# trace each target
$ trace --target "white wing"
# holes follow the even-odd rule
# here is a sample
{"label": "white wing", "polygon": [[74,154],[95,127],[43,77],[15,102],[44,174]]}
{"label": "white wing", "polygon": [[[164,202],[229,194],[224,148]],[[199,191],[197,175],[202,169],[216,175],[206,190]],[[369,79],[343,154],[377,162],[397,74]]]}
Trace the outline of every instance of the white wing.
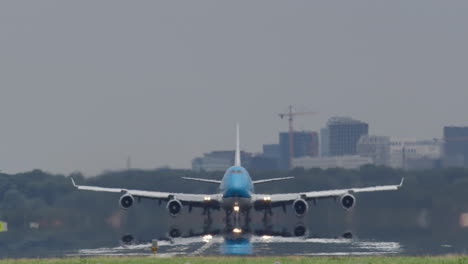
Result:
{"label": "white wing", "polygon": [[125,194],[129,194],[137,198],[145,198],[163,200],[167,200],[176,199],[182,202],[194,203],[198,203],[210,201],[213,202],[217,202],[221,201],[222,195],[220,194],[197,194],[175,193],[152,191],[135,190],[119,188],[109,188],[93,186],[76,185],[72,178],[72,182],[75,187],[80,190],[84,190],[102,192],[120,193]]}
{"label": "white wing", "polygon": [[196,181],[209,183],[220,184],[221,184],[221,181],[217,180],[205,179],[199,178],[183,177],[182,177],[183,179]]}
{"label": "white wing", "polygon": [[259,180],[252,181],[253,184],[267,183],[268,182],[278,181],[290,179],[292,179],[295,177],[283,177],[281,178],[274,178]]}
{"label": "white wing", "polygon": [[397,190],[402,187],[404,181],[404,177],[399,185],[389,185],[359,188],[340,189],[334,190],[316,191],[297,193],[271,194],[255,194],[253,198],[254,201],[267,201],[272,203],[291,202],[299,198],[310,200],[324,198],[329,198],[338,197],[347,194],[366,192],[387,191]]}

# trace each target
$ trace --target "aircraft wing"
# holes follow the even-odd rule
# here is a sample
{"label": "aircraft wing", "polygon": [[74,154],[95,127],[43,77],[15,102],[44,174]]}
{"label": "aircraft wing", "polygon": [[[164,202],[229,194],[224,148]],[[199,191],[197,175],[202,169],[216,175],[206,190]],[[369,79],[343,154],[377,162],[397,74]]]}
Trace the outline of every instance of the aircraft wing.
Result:
{"label": "aircraft wing", "polygon": [[290,179],[292,179],[295,177],[283,177],[281,178],[274,178],[259,180],[252,181],[253,184],[267,183],[268,182],[278,181]]}
{"label": "aircraft wing", "polygon": [[209,183],[220,184],[221,184],[221,181],[217,180],[205,179],[198,178],[186,177],[182,177],[183,179],[196,181]]}
{"label": "aircraft wing", "polygon": [[216,202],[221,202],[222,194],[198,194],[176,193],[165,192],[151,191],[135,190],[120,188],[109,188],[93,186],[76,185],[72,178],[72,182],[75,187],[80,190],[84,190],[102,192],[106,192],[126,194],[132,195],[136,198],[146,198],[150,199],[163,200],[167,201],[172,199],[176,199],[184,203],[193,203]]}
{"label": "aircraft wing", "polygon": [[328,198],[332,198],[339,197],[346,194],[349,194],[365,192],[388,191],[397,190],[402,187],[404,181],[404,177],[398,185],[387,185],[370,187],[360,188],[339,189],[335,190],[314,191],[308,192],[294,193],[272,194],[255,194],[253,198],[254,202],[269,202],[273,204],[278,203],[292,202],[297,199],[301,198],[305,200],[310,200]]}

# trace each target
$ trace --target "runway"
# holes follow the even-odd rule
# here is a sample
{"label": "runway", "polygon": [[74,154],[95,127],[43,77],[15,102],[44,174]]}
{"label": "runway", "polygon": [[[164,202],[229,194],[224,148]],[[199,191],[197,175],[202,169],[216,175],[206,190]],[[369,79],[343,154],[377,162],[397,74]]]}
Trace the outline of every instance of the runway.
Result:
{"label": "runway", "polygon": [[[331,256],[352,255],[394,255],[404,253],[404,249],[399,242],[383,241],[359,240],[341,238],[333,239],[309,238],[284,237],[264,236],[252,236],[248,239],[241,238],[234,240],[228,239],[221,236],[214,236],[207,240],[205,237],[177,238],[165,241],[159,241],[159,247],[157,255],[163,257],[168,257],[182,255],[194,256],[201,255],[294,255],[320,256],[325,255]],[[151,243],[144,243],[132,245],[124,245],[108,248],[84,249],[70,255],[89,256],[119,256],[152,255],[151,248]]]}

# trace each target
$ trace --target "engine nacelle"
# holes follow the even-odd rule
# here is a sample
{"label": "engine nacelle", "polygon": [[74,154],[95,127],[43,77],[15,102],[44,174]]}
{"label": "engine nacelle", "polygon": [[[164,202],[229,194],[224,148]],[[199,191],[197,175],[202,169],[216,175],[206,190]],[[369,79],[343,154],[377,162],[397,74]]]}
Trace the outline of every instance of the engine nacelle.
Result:
{"label": "engine nacelle", "polygon": [[128,234],[123,236],[122,235],[121,242],[124,245],[129,245],[133,244],[135,240],[133,236],[134,235]]}
{"label": "engine nacelle", "polygon": [[344,209],[349,210],[353,208],[355,206],[356,200],[354,196],[350,194],[346,194],[340,197],[340,203]]}
{"label": "engine nacelle", "polygon": [[293,202],[293,208],[297,216],[302,216],[307,213],[308,209],[308,204],[305,200],[301,199],[298,199]]}
{"label": "engine nacelle", "polygon": [[306,236],[307,232],[307,228],[302,224],[297,225],[294,229],[294,236],[299,237],[301,237]]}
{"label": "engine nacelle", "polygon": [[172,216],[177,216],[182,210],[182,204],[179,200],[173,199],[174,200],[170,200],[167,204],[167,209],[171,215]]}
{"label": "engine nacelle", "polygon": [[119,200],[119,206],[120,204],[121,208],[126,209],[130,208],[133,204],[134,202],[134,198],[133,196],[129,194],[124,194],[126,195],[121,196]]}
{"label": "engine nacelle", "polygon": [[168,237],[173,238],[177,238],[181,236],[181,231],[177,228],[171,228],[168,233],[168,235],[167,233]]}

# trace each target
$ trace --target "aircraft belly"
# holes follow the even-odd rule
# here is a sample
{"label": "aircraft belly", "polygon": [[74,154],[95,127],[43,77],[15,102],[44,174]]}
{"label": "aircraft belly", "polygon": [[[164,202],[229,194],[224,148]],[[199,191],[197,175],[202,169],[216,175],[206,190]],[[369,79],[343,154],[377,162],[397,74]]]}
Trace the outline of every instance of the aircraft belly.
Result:
{"label": "aircraft belly", "polygon": [[250,197],[224,197],[222,201],[222,207],[225,209],[232,210],[235,205],[239,206],[241,211],[243,210],[250,209],[252,205]]}

